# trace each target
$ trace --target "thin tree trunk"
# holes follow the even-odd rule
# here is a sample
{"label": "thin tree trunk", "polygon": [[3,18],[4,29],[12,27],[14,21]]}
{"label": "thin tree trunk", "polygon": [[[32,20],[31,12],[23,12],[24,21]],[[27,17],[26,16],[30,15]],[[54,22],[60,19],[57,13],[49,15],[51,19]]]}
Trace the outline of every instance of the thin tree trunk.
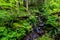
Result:
{"label": "thin tree trunk", "polygon": [[28,0],[26,0],[26,9],[28,12]]}
{"label": "thin tree trunk", "polygon": [[28,4],[29,6],[28,1],[29,0],[26,0],[26,9],[29,15],[30,15],[29,8]]}
{"label": "thin tree trunk", "polygon": [[60,16],[58,14],[58,25],[60,28]]}
{"label": "thin tree trunk", "polygon": [[[12,15],[14,15],[14,11],[12,6],[14,5],[11,5],[10,10]],[[13,4],[10,2],[9,0],[10,4]]]}
{"label": "thin tree trunk", "polygon": [[18,15],[20,12],[19,7],[20,9],[19,4],[19,0],[14,0],[16,1],[17,13]]}

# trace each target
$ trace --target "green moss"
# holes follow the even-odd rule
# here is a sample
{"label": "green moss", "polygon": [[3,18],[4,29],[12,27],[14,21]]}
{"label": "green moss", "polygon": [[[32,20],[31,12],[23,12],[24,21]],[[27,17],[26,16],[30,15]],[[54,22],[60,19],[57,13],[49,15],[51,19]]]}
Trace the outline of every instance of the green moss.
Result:
{"label": "green moss", "polygon": [[43,35],[43,36],[38,38],[37,40],[54,40],[48,36],[50,35]]}

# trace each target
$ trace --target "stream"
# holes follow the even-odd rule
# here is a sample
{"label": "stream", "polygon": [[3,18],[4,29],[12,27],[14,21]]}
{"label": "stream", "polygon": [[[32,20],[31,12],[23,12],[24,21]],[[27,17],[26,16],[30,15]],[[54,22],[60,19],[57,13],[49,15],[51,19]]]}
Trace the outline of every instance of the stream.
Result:
{"label": "stream", "polygon": [[28,34],[25,36],[23,40],[34,40],[40,36],[42,36],[44,34],[45,24],[43,19],[45,19],[40,16],[37,16],[36,19],[38,20],[36,24],[33,23],[32,26],[32,31]]}

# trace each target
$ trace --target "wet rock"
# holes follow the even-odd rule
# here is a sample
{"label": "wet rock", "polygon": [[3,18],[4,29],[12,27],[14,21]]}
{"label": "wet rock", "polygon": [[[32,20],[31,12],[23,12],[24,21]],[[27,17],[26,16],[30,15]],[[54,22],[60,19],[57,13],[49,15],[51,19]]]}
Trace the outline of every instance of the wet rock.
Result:
{"label": "wet rock", "polygon": [[32,33],[31,33],[24,38],[24,40],[32,40],[37,38],[38,37],[40,36],[36,33],[34,32]]}

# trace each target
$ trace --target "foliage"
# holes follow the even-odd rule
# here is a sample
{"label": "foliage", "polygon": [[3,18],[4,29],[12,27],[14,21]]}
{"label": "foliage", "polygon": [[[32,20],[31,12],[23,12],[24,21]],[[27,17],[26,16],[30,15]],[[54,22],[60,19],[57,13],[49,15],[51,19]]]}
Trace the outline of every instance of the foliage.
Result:
{"label": "foliage", "polygon": [[[50,36],[53,36],[55,33],[57,33],[58,30],[60,29],[60,27],[58,27],[58,24],[59,22],[58,21],[59,18],[58,18],[58,14],[60,12],[60,0],[40,0],[40,1],[39,0],[30,0],[28,2],[24,4],[24,2],[23,2],[24,0],[0,0],[0,40],[22,40],[24,38],[24,36],[26,36],[26,33],[30,33],[30,31],[32,31],[32,25],[34,24],[35,25],[35,24],[39,24],[36,21],[38,21],[38,20],[36,20],[37,17],[38,16],[40,15],[40,17],[41,19],[40,20],[42,20],[43,23],[45,23],[45,25],[42,26],[46,27],[44,31],[46,32],[47,31],[48,32],[48,35],[43,35],[41,38],[38,38],[38,40],[52,40],[50,37]],[[41,15],[42,15],[42,18]],[[24,6],[24,5],[26,5]],[[29,9],[27,10],[27,9]],[[44,18],[46,18],[44,19]],[[25,2],[26,2],[26,1]],[[58,13],[57,13],[58,12]],[[43,18],[43,19],[42,19]],[[44,20],[44,21],[43,21]],[[39,26],[39,25],[38,25]]]}
{"label": "foliage", "polygon": [[46,23],[51,25],[55,27],[59,25],[58,24],[56,20],[57,20],[58,16],[56,15],[52,15],[54,16],[48,16],[48,19]]}
{"label": "foliage", "polygon": [[[14,39],[17,40],[17,38],[21,37],[22,38],[25,35],[25,30],[21,28],[16,28],[16,30],[13,31],[13,30],[10,30],[10,28],[6,28],[6,27],[0,27],[0,38],[2,40],[4,39],[4,40],[10,40],[13,39],[14,40]],[[21,36],[23,36],[21,37]]]}
{"label": "foliage", "polygon": [[40,39],[40,37],[36,40],[54,40],[48,36],[50,35],[43,35]]}
{"label": "foliage", "polygon": [[[43,16],[45,16],[47,20],[46,21],[46,27],[49,31],[50,30],[49,33],[53,35],[50,36],[54,35],[55,33],[55,31],[56,33],[59,27],[58,26],[59,21],[58,23],[58,13],[56,12],[60,12],[60,5],[59,7],[60,1],[59,3],[60,0],[45,0],[41,7],[43,8],[41,8],[42,12],[41,10]],[[52,28],[53,29],[51,29],[51,28]],[[54,32],[54,33],[53,34],[53,32]],[[49,29],[49,28],[50,28],[50,29]]]}
{"label": "foliage", "polygon": [[[9,1],[5,0],[0,0],[0,9],[1,7],[0,12],[0,40],[15,40],[22,39],[26,34],[26,30],[27,32],[27,33],[31,31],[31,26],[29,22],[26,21],[28,20],[22,20],[19,18],[17,17],[22,17],[28,15],[28,12],[27,14],[26,9],[23,5],[23,1],[21,0],[16,1],[14,0],[7,0]],[[18,22],[17,20],[18,18]]]}

